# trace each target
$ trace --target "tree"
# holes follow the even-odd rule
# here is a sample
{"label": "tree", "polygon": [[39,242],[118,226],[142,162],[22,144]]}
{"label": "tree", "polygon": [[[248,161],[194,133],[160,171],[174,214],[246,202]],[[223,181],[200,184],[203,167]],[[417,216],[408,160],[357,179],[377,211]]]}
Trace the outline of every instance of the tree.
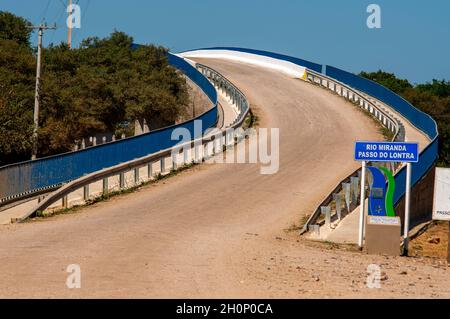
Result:
{"label": "tree", "polygon": [[[134,123],[135,119],[146,119],[152,128],[157,128],[175,123],[183,113],[188,102],[186,79],[168,64],[166,48],[153,45],[144,45],[133,49],[133,38],[122,32],[115,31],[107,38],[90,37],[84,40],[79,48],[69,49],[66,44],[52,45],[43,50],[43,59],[41,83],[39,125],[39,157],[65,152],[72,149],[76,141],[103,132],[110,132],[119,135],[126,128],[123,123]],[[31,150],[31,133],[33,125],[32,119],[34,102],[35,58],[32,51],[28,45],[30,32],[26,27],[27,21],[11,14],[2,12],[0,19],[1,32],[0,41],[0,134],[0,166],[12,162],[29,159]]]}
{"label": "tree", "polygon": [[0,40],[0,144],[0,165],[16,161],[25,159],[24,154],[30,154],[31,150],[31,137],[33,121],[34,85],[35,61],[28,48],[11,40]]}
{"label": "tree", "polygon": [[31,23],[25,19],[21,17],[16,16],[13,14],[8,12],[0,11],[0,40],[11,40],[16,42],[20,45],[24,45],[30,47],[30,40],[31,29],[27,27],[32,25]]}
{"label": "tree", "polygon": [[380,71],[369,73],[361,71],[360,75],[376,82],[386,87],[399,94],[417,108],[429,114],[436,120],[440,136],[439,143],[439,164],[447,166],[450,165],[450,82],[443,80],[439,81],[434,79],[430,82],[413,86],[406,80],[397,78],[394,74]]}
{"label": "tree", "polygon": [[69,50],[66,45],[52,46],[45,50],[41,100],[43,121],[40,133],[40,154],[46,155],[67,150],[73,146],[74,141],[101,132],[119,133],[124,122],[133,123],[137,119],[146,119],[153,129],[172,124],[181,116],[188,99],[186,81],[167,62],[167,49],[151,45],[146,45],[132,50],[133,39],[124,33],[115,31],[109,37],[102,39],[93,36],[83,41],[79,49]]}
{"label": "tree", "polygon": [[405,79],[400,79],[396,77],[393,73],[388,73],[381,70],[376,71],[378,72],[372,72],[368,73],[363,71],[359,75],[366,78],[378,83],[398,94],[403,92],[407,89],[414,87]]}
{"label": "tree", "polygon": [[420,84],[416,86],[417,90],[420,92],[428,92],[436,96],[438,96],[442,98],[449,97],[450,97],[450,81],[440,80],[433,79],[431,83],[429,82],[424,84]]}

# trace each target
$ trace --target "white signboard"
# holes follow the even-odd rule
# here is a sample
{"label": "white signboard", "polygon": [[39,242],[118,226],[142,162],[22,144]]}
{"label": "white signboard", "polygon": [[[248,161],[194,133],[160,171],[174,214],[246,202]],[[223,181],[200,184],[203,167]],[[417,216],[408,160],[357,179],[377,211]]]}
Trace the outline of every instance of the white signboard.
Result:
{"label": "white signboard", "polygon": [[394,226],[400,225],[400,219],[399,217],[381,216],[370,216],[369,214],[368,219],[368,224],[385,225],[396,225]]}
{"label": "white signboard", "polygon": [[450,168],[436,168],[435,175],[434,199],[433,204],[433,219],[438,220],[450,220]]}

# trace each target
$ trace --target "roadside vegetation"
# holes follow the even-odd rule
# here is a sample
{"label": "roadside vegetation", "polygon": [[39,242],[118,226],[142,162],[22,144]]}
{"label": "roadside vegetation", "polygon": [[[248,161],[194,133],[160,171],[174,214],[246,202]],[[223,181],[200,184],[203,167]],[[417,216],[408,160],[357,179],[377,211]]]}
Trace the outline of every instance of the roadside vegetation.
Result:
{"label": "roadside vegetation", "polygon": [[[115,31],[105,38],[90,37],[82,41],[79,47],[70,49],[66,44],[51,45],[43,50],[42,61],[41,93],[38,156],[42,157],[68,151],[72,149],[76,141],[100,133],[109,132],[119,136],[123,133],[130,134],[135,119],[145,119],[152,129],[173,124],[184,114],[189,101],[188,87],[185,78],[174,68],[169,65],[166,56],[168,50],[162,46],[146,45],[132,49],[133,38],[122,32]],[[7,12],[0,11],[0,137],[0,166],[29,159],[31,155],[36,63],[36,49],[30,42],[31,29],[26,28],[31,22]]]}
{"label": "roadside vegetation", "polygon": [[376,72],[361,72],[360,76],[370,79],[388,88],[401,96],[419,109],[430,115],[436,120],[440,136],[439,145],[439,160],[438,165],[445,166],[450,166],[450,81],[433,79],[432,81],[424,84],[418,84],[414,85],[405,79],[401,79],[390,73],[389,73],[380,70]]}

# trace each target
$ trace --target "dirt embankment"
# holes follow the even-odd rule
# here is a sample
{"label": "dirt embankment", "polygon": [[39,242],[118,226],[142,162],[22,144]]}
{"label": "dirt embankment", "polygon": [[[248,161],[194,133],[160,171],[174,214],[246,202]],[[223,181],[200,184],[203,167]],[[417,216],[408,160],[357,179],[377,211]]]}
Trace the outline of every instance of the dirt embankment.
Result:
{"label": "dirt embankment", "polygon": [[180,123],[191,119],[198,116],[203,113],[212,108],[212,103],[202,90],[191,80],[186,76],[186,81],[188,85],[189,98],[189,102],[186,106],[184,110],[183,114],[177,122]]}
{"label": "dirt embankment", "polygon": [[435,221],[429,226],[420,234],[415,238],[411,241],[409,255],[414,256],[427,257],[445,260],[447,259],[448,241],[449,227],[448,222],[440,221]]}

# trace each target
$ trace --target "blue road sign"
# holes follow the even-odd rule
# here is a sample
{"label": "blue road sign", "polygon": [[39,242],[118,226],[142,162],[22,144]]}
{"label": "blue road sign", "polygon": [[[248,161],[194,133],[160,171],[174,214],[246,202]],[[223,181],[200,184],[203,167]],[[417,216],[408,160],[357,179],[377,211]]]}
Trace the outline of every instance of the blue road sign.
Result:
{"label": "blue road sign", "polygon": [[369,196],[368,214],[372,216],[386,216],[385,202],[386,192],[386,180],[382,172],[376,167],[372,167],[367,167],[372,174],[373,178],[371,189]]}
{"label": "blue road sign", "polygon": [[396,142],[373,142],[357,141],[355,144],[355,160],[360,161],[396,162],[418,162],[419,158],[418,143]]}

